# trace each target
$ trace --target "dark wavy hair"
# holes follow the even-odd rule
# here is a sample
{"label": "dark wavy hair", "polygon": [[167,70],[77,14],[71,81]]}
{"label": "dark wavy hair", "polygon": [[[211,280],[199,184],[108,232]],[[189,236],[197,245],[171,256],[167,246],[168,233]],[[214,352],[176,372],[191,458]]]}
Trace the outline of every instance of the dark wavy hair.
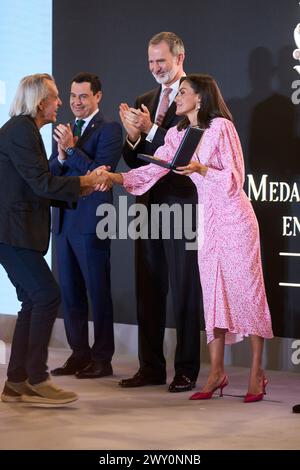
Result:
{"label": "dark wavy hair", "polygon": [[93,94],[94,95],[98,92],[102,90],[102,87],[101,82],[98,76],[94,74],[87,72],[81,72],[72,78],[71,83],[75,82],[76,83],[81,83],[86,82],[90,83],[90,87]]}
{"label": "dark wavy hair", "polygon": [[[211,76],[202,74],[190,74],[181,78],[180,83],[187,81],[197,95],[199,93],[201,99],[201,103],[197,118],[199,128],[208,128],[212,120],[217,117],[221,117],[233,121],[232,115],[226,105],[219,88],[215,80]],[[179,122],[177,126],[178,130],[186,129],[190,124],[189,119],[185,116],[184,119]]]}

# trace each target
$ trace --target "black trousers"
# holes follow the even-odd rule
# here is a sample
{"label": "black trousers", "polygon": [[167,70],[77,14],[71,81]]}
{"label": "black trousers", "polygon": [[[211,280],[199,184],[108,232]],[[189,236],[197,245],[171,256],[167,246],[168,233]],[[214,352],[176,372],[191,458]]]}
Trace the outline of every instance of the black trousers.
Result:
{"label": "black trousers", "polygon": [[60,299],[60,292],[57,284],[41,252],[15,247],[0,243],[0,261],[16,289],[17,295],[22,304],[16,323],[12,344],[11,354],[7,373],[9,382],[21,382],[28,379],[31,384],[36,384],[48,379],[47,364],[48,346]]}
{"label": "black trousers", "polygon": [[[171,218],[170,239],[151,239],[151,232],[148,239],[138,239],[136,243],[136,280],[137,312],[139,343],[139,355],[140,367],[163,378],[166,376],[166,363],[163,351],[163,346],[166,318],[167,296],[170,284],[173,303],[173,307],[177,338],[174,367],[177,374],[183,374],[194,380],[198,377],[200,365],[200,314],[202,310],[202,299],[197,254],[197,249],[188,250],[186,245],[188,241],[184,235],[184,226],[182,231],[183,235],[179,240],[174,237],[174,222]],[[194,231],[196,227],[196,210],[197,196],[195,187],[179,188],[175,191],[163,185],[156,187],[148,199],[149,227],[151,223],[151,217],[150,208],[151,204],[160,204],[165,201],[168,205],[177,204],[184,210],[184,204],[190,204],[193,209],[193,219],[190,226]],[[160,235],[162,235],[162,219],[160,219]],[[139,203],[145,203],[145,198],[139,198]]]}

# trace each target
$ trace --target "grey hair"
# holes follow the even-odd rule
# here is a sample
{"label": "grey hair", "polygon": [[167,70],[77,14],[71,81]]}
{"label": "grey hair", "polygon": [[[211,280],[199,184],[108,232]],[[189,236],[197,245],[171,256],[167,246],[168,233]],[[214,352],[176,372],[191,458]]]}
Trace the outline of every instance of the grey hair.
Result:
{"label": "grey hair", "polygon": [[47,98],[49,91],[46,82],[48,80],[54,81],[53,77],[48,74],[44,73],[42,74],[35,74],[26,76],[22,78],[19,84],[14,98],[10,108],[9,114],[11,117],[21,115],[28,115],[34,118],[37,116],[38,106],[43,99]]}
{"label": "grey hair", "polygon": [[172,32],[165,32],[165,31],[157,34],[151,38],[147,46],[156,45],[164,41],[168,44],[170,51],[173,56],[177,56],[180,54],[184,54],[185,50],[183,42],[179,36]]}

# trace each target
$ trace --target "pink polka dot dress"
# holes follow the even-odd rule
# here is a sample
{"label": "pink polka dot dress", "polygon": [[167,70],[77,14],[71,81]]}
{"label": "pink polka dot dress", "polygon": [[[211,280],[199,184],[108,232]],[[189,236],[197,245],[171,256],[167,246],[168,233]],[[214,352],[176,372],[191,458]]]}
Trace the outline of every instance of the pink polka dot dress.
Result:
{"label": "pink polka dot dress", "polygon": [[[199,204],[198,233],[198,260],[203,296],[207,341],[214,340],[214,328],[226,329],[225,342],[229,344],[241,341],[244,336],[257,335],[267,339],[273,337],[270,313],[266,297],[261,263],[259,230],[257,220],[251,204],[243,190],[244,178],[244,164],[240,141],[234,126],[229,120],[222,118],[214,118],[204,133],[200,144],[192,159],[198,161],[209,168],[205,176],[195,173],[190,176],[197,189]],[[139,195],[144,193],[169,171],[154,164],[150,164],[122,174],[125,189],[132,194]],[[179,131],[174,127],[167,132],[164,145],[157,150],[155,155],[170,162],[183,137],[185,130]]]}

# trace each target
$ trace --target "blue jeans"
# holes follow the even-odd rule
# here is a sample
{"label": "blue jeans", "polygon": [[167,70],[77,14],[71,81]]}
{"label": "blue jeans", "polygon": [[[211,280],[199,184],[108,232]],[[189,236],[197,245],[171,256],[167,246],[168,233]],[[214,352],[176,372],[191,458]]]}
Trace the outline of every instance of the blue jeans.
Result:
{"label": "blue jeans", "polygon": [[16,289],[18,298],[22,304],[16,323],[12,344],[11,354],[7,372],[8,380],[14,382],[20,382],[28,379],[32,385],[42,382],[48,378],[47,366],[48,346],[53,326],[60,301],[60,293],[59,288],[42,254],[33,250],[14,247],[0,243],[0,261]]}

